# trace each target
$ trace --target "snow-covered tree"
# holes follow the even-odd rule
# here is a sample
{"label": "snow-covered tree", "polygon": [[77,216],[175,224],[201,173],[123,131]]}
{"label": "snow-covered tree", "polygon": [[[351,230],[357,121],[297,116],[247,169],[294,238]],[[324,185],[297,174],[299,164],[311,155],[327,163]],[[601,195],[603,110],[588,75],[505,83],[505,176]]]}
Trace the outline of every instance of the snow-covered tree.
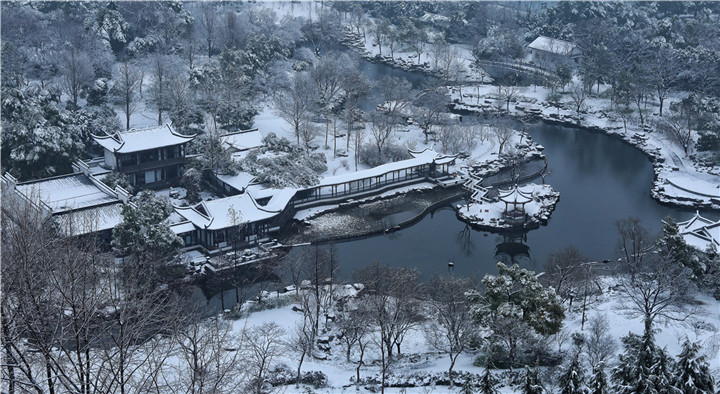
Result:
{"label": "snow-covered tree", "polygon": [[499,382],[493,375],[488,365],[486,367],[480,381],[479,389],[479,393],[484,394],[496,394],[500,392],[496,388]]}
{"label": "snow-covered tree", "polygon": [[289,141],[284,138],[278,138],[271,132],[264,139],[266,146],[264,151],[253,150],[239,163],[244,170],[256,176],[262,182],[267,182],[277,187],[302,187],[317,184],[319,180],[319,175],[327,170],[326,159],[324,153],[315,153],[309,154],[307,150],[296,146],[291,146]]}
{"label": "snow-covered tree", "polygon": [[51,176],[70,172],[72,163],[79,157],[84,146],[82,142],[82,130],[76,125],[74,115],[68,111],[58,106],[60,92],[51,86],[42,89],[37,83],[22,87],[3,90],[2,111],[2,151],[2,166],[21,180]]}
{"label": "snow-covered tree", "polygon": [[[652,332],[647,332],[641,337],[632,333],[621,339],[626,350],[619,358],[619,364],[613,369],[612,378],[615,384],[615,391],[621,394],[637,393],[642,394],[650,394],[661,392],[669,386],[670,378],[668,374],[669,370],[661,363],[667,363],[667,355],[663,355],[664,350],[657,348]],[[659,381],[666,383],[658,385]]]}
{"label": "snow-covered tree", "polygon": [[170,228],[166,220],[172,212],[172,207],[166,198],[160,197],[150,190],[141,191],[129,204],[124,205],[122,211],[123,221],[113,229],[113,245],[120,255],[130,258],[125,265],[126,273],[132,277],[145,277],[144,283],[152,284],[154,277],[167,261],[173,258],[179,249],[183,246],[183,242]]}
{"label": "snow-covered tree", "polygon": [[699,277],[703,275],[703,268],[693,254],[693,250],[685,241],[680,232],[677,222],[672,217],[666,217],[663,221],[662,233],[658,243],[661,248],[672,256],[672,260],[679,264],[688,268],[692,269],[695,276]]}
{"label": "snow-covered tree", "polygon": [[107,43],[114,52],[118,53],[124,48],[128,41],[130,26],[125,20],[118,10],[118,5],[114,2],[110,2],[108,6],[97,7],[89,14],[85,20],[85,26],[89,29],[94,32]]}
{"label": "snow-covered tree", "polygon": [[579,352],[576,352],[572,359],[563,370],[560,376],[559,381],[561,392],[561,394],[586,394],[587,390],[585,386],[585,375],[583,366],[581,364],[579,356]]}
{"label": "snow-covered tree", "polygon": [[223,144],[219,132],[210,130],[197,138],[193,144],[201,155],[196,158],[200,164],[199,168],[205,176],[220,175],[233,175],[237,173],[238,167],[232,157],[231,153]]}
{"label": "snow-covered tree", "polygon": [[477,292],[469,292],[468,297],[473,304],[473,315],[480,324],[491,329],[495,338],[503,342],[508,354],[509,363],[512,367],[515,362],[519,343],[523,333],[527,334],[528,330],[541,335],[552,335],[560,330],[565,316],[563,307],[553,288],[545,288],[539,282],[534,272],[521,268],[516,264],[510,267],[500,262],[497,265],[499,273],[497,276],[486,274],[482,281],[485,286],[484,295]]}
{"label": "snow-covered tree", "polygon": [[592,375],[590,379],[588,392],[591,394],[607,394],[610,389],[607,378],[604,362],[600,362],[594,367],[592,371]]}
{"label": "snow-covered tree", "polygon": [[536,368],[531,368],[525,365],[525,378],[521,390],[521,394],[544,394],[546,391],[542,384],[537,372]]}
{"label": "snow-covered tree", "polygon": [[715,392],[714,380],[710,372],[709,367],[704,355],[698,355],[701,349],[699,345],[686,340],[682,346],[682,350],[677,359],[677,366],[673,383],[674,387],[682,394],[710,394]]}

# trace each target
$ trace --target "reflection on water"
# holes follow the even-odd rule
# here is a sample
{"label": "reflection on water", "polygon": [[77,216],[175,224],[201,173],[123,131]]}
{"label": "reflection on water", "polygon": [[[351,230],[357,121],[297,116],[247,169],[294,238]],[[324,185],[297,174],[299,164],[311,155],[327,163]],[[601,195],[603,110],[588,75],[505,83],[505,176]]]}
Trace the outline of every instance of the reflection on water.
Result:
{"label": "reflection on water", "polygon": [[530,262],[530,247],[524,243],[527,233],[518,233],[516,234],[509,234],[503,235],[502,243],[496,244],[495,255],[495,260],[501,262],[509,266],[515,264],[523,266],[528,266]]}
{"label": "reflection on water", "polygon": [[[653,174],[651,162],[639,151],[611,136],[545,124],[532,124],[525,127],[535,141],[545,146],[545,152],[549,159],[549,176],[545,180],[560,192],[561,198],[547,225],[531,231],[524,236],[521,244],[527,248],[526,253],[513,255],[516,262],[528,268],[540,271],[551,253],[571,245],[577,247],[583,255],[595,260],[611,259],[617,257],[617,233],[615,221],[632,216],[637,216],[652,233],[661,231],[661,220],[668,215],[678,220],[687,220],[695,210],[674,208],[659,205],[650,196]],[[498,258],[505,258],[498,251],[507,252],[508,240],[499,235],[473,230],[456,218],[453,208],[443,207],[411,227],[388,234],[336,244],[339,264],[348,278],[355,269],[375,261],[396,266],[417,267],[426,277],[447,272],[447,261],[455,258],[455,274],[470,276],[496,272],[495,265]],[[720,215],[716,212],[703,212],[708,217],[716,220]]]}

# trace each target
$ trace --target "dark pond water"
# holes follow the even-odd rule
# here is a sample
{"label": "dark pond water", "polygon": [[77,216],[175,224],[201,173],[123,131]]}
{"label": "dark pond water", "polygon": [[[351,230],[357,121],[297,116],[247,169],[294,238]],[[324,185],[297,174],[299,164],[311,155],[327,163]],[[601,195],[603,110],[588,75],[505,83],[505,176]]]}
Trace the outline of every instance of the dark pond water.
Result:
{"label": "dark pond water", "polygon": [[[450,207],[441,208],[411,227],[389,234],[334,244],[343,276],[349,278],[355,269],[375,261],[387,264],[417,267],[426,276],[448,271],[448,260],[454,260],[454,272],[460,275],[481,275],[494,271],[498,246],[506,252],[508,246],[517,251],[518,247],[507,242],[521,239],[529,249],[529,256],[517,260],[530,268],[541,269],[550,254],[567,246],[575,246],[588,258],[598,260],[615,258],[617,254],[617,233],[615,221],[636,215],[651,232],[660,232],[662,218],[669,216],[681,221],[689,218],[695,210],[672,208],[660,205],[650,197],[653,173],[651,163],[642,152],[611,136],[541,123],[524,125],[536,142],[545,146],[545,152],[549,159],[549,175],[545,180],[561,193],[561,198],[547,225],[512,240],[499,235],[472,230],[456,218],[455,211]],[[364,62],[363,69],[370,80],[378,80],[387,75],[405,78],[415,87],[429,83],[423,74],[398,70],[385,65]],[[705,216],[717,219],[720,214],[706,211]]]}
{"label": "dark pond water", "polygon": [[[675,209],[657,204],[649,195],[653,175],[651,163],[641,152],[610,136],[545,124],[526,125],[534,140],[546,147],[550,174],[545,180],[561,193],[561,198],[547,226],[529,232],[521,239],[529,248],[529,258],[518,259],[520,263],[530,268],[541,269],[550,254],[567,246],[575,246],[587,257],[596,260],[616,258],[617,237],[616,220],[637,216],[651,232],[660,232],[662,218],[669,216],[683,221],[693,214],[692,210]],[[472,230],[456,218],[455,211],[449,206],[434,212],[413,226],[391,234],[334,244],[343,274],[348,277],[356,268],[375,261],[387,264],[417,267],[426,276],[448,271],[447,260],[454,260],[454,272],[460,275],[479,275],[494,272],[498,245],[507,246],[508,238],[495,234]],[[707,212],[706,216],[717,219],[718,213]]]}
{"label": "dark pond water", "polygon": [[[653,173],[651,163],[642,152],[611,136],[541,123],[524,125],[535,141],[545,146],[545,153],[548,157],[550,174],[545,180],[561,193],[560,200],[547,225],[512,238],[473,230],[456,218],[455,211],[449,206],[439,208],[414,225],[393,233],[334,243],[341,278],[349,280],[356,269],[376,261],[393,266],[417,267],[425,278],[448,272],[448,261],[454,261],[454,274],[481,277],[486,273],[496,273],[495,263],[499,259],[507,259],[508,255],[517,254],[516,261],[529,268],[541,270],[550,254],[567,246],[575,246],[587,257],[594,260],[617,258],[617,233],[615,221],[633,216],[640,218],[644,226],[654,233],[660,232],[662,219],[667,216],[686,221],[695,210],[673,208],[660,205],[650,197]],[[384,65],[365,62],[364,72],[374,81],[388,75],[406,78],[416,87],[424,83],[424,75],[394,69]],[[705,216],[717,220],[720,216],[719,212],[702,212]],[[413,213],[407,212],[390,219],[402,221]],[[234,301],[234,292],[226,291],[226,302]],[[219,304],[218,296],[214,296],[212,303]]]}

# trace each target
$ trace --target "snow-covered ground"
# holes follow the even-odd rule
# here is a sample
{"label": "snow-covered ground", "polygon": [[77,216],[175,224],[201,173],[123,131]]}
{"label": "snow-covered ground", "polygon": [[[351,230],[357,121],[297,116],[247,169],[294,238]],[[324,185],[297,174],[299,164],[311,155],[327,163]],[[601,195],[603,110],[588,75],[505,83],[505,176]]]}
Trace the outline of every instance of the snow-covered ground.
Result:
{"label": "snow-covered ground", "polygon": [[[677,355],[685,338],[700,343],[702,352],[707,358],[716,380],[720,375],[720,302],[706,296],[698,296],[699,310],[689,321],[657,324],[656,342],[673,356]],[[403,357],[391,367],[391,373],[396,376],[418,373],[445,372],[449,366],[448,356],[435,353],[428,345],[420,328],[410,331],[402,345]],[[619,340],[630,332],[641,334],[643,326],[641,318],[631,318],[623,308],[621,294],[612,289],[613,278],[602,278],[601,283],[603,293],[590,307],[587,318],[592,319],[597,315],[604,315],[610,323],[609,333],[618,343],[618,352],[622,351]],[[320,393],[356,392],[350,379],[355,376],[356,363],[345,361],[345,348],[339,340],[330,341],[330,348],[326,360],[308,359],[303,363],[302,371],[321,371],[327,375],[329,387],[313,391]],[[280,308],[256,312],[232,323],[236,331],[275,322],[288,334],[302,321],[302,313],[294,311],[292,304]],[[367,364],[361,368],[361,377],[376,375],[381,370],[373,361],[380,357],[375,345],[369,345],[365,360]],[[483,369],[472,365],[478,353],[468,352],[460,356],[454,370],[481,374]],[[561,336],[581,331],[581,312],[568,312]],[[448,386],[387,389],[387,393],[438,393],[451,392]],[[297,366],[297,355],[286,353],[274,361],[277,365],[284,362],[293,371]],[[297,390],[294,386],[286,386],[280,390],[289,393],[306,393],[304,386]],[[505,387],[500,392],[507,393],[519,392],[517,388]],[[567,340],[562,347],[565,351],[572,345]],[[350,360],[357,360],[357,355],[354,351]],[[292,292],[278,297],[292,297]],[[361,387],[359,393],[371,392]],[[333,335],[331,323],[328,335]],[[559,347],[556,342],[553,347]]]}
{"label": "snow-covered ground", "polygon": [[[521,228],[531,228],[537,226],[542,222],[546,222],[559,199],[559,193],[554,190],[550,185],[539,185],[530,183],[517,188],[522,194],[518,197],[522,199],[526,196],[531,197],[530,201],[524,204],[524,211],[528,217],[528,221],[522,224]],[[458,217],[476,226],[491,229],[507,229],[514,228],[513,224],[508,222],[503,219],[506,203],[501,200],[495,201],[475,201],[458,207]]]}
{"label": "snow-covered ground", "polygon": [[[653,161],[656,175],[652,194],[654,198],[664,202],[680,205],[699,206],[720,209],[720,167],[699,166],[684,154],[684,150],[650,125],[657,117],[651,114],[656,113],[658,108],[649,103],[646,118],[646,124],[644,128],[634,122],[628,122],[626,131],[622,120],[611,112],[609,99],[591,98],[586,101],[586,109],[579,116],[572,108],[571,98],[568,93],[563,95],[563,108],[557,107],[546,101],[550,93],[549,89],[537,86],[518,87],[518,96],[510,106],[509,115],[521,117],[530,116],[539,117],[544,120],[582,127],[616,136],[644,151]],[[462,98],[456,88],[451,98],[457,101],[456,109],[482,112],[487,111],[497,111],[500,106],[497,87],[486,85],[464,86]]]}

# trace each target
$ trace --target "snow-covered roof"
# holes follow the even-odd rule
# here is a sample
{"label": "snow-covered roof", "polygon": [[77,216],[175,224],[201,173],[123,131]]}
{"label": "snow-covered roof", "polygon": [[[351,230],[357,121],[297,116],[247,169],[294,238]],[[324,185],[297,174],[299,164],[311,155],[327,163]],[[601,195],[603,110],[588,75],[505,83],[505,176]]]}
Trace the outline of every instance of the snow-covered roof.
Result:
{"label": "snow-covered roof", "polygon": [[413,158],[385,164],[369,169],[323,178],[317,186],[327,186],[344,183],[351,181],[379,176],[397,170],[430,164],[434,162],[439,165],[452,163],[456,158],[456,156],[450,156],[442,155],[429,148],[419,151],[408,151]]}
{"label": "snow-covered roof", "polygon": [[241,192],[245,190],[255,179],[255,176],[246,172],[240,172],[234,175],[217,175],[217,178],[222,182],[228,185]]}
{"label": "snow-covered roof", "polygon": [[[280,200],[274,203],[272,197],[266,206],[260,206],[250,194],[244,193],[233,196],[208,201],[204,201],[194,206],[186,207],[174,207],[176,212],[194,224],[196,227],[211,230],[217,230],[232,227],[239,224],[250,222],[256,222],[274,217],[283,210],[294,193],[282,204]],[[236,223],[231,214],[233,209],[238,215]],[[284,193],[281,197],[283,201],[286,196]]]}
{"label": "snow-covered roof", "polygon": [[31,201],[40,201],[49,207],[53,214],[107,204],[119,201],[113,191],[93,177],[80,173],[76,173],[57,177],[17,184],[16,191]]}
{"label": "snow-covered roof", "polygon": [[184,221],[182,222],[170,224],[170,228],[176,235],[185,233],[190,232],[195,230],[195,226],[189,221]]}
{"label": "snow-covered roof", "polygon": [[499,190],[498,196],[501,201],[509,203],[520,204],[524,204],[529,202],[533,200],[532,196],[525,193],[520,190],[516,184],[515,187],[511,189],[505,190]]}
{"label": "snow-covered roof", "polygon": [[696,231],[704,227],[715,224],[720,223],[720,222],[715,222],[700,215],[698,210],[695,214],[690,220],[677,223],[680,233],[691,232]]}
{"label": "snow-covered roof", "polygon": [[256,201],[260,199],[270,197],[270,200],[263,206],[261,206],[264,210],[281,212],[285,208],[297,192],[297,189],[291,188],[285,188],[281,189],[261,189],[249,190],[248,192]]}
{"label": "snow-covered roof", "polygon": [[689,220],[678,223],[679,230],[686,243],[699,249],[704,251],[709,247],[716,251],[720,249],[720,220],[715,222],[702,216],[696,211],[695,215]]}
{"label": "snow-covered roof", "polygon": [[139,129],[131,129],[127,131],[117,132],[111,135],[98,136],[92,135],[93,139],[104,148],[112,152],[123,153],[129,153],[169,146],[181,144],[191,141],[196,135],[183,135],[176,132],[168,123],[167,125],[155,126]]}
{"label": "snow-covered roof", "polygon": [[117,203],[89,208],[78,211],[64,213],[54,216],[62,231],[69,235],[83,235],[112,229],[123,221],[122,212],[123,203],[117,201]]}
{"label": "snow-covered roof", "polygon": [[576,45],[570,42],[566,41],[543,36],[538,36],[532,43],[528,45],[529,48],[552,53],[560,55],[568,56],[573,54],[573,52],[577,47]]}
{"label": "snow-covered roof", "polygon": [[256,127],[255,129],[244,130],[231,133],[227,133],[220,136],[220,140],[221,140],[226,149],[232,149],[236,151],[243,151],[261,147],[263,146],[262,140],[263,136]]}

